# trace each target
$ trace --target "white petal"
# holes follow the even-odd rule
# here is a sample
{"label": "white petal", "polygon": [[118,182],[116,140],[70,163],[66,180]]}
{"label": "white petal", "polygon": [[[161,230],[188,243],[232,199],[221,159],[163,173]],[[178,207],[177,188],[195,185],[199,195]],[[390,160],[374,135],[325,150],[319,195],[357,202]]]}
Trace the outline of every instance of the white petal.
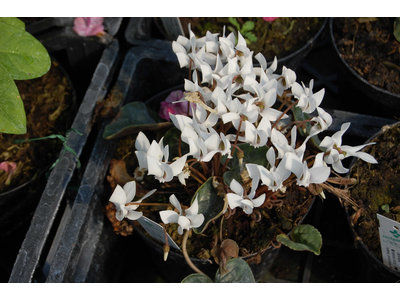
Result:
{"label": "white petal", "polygon": [[178,223],[182,229],[189,230],[190,228],[190,220],[185,216],[179,216],[178,221]]}
{"label": "white petal", "polygon": [[135,146],[136,150],[141,151],[147,152],[150,146],[150,142],[149,141],[143,132],[139,132],[136,139],[135,144]]}
{"label": "white petal", "polygon": [[161,219],[164,224],[175,223],[179,222],[178,221],[179,216],[175,211],[169,210],[165,210],[167,211],[161,211],[159,212]]}
{"label": "white petal", "polygon": [[186,217],[190,220],[191,226],[191,227],[196,228],[202,225],[205,219],[203,214],[199,214],[195,215],[189,215]]}
{"label": "white petal", "polygon": [[127,208],[128,213],[125,217],[131,220],[136,220],[142,217],[143,213],[142,212],[138,212],[131,209],[129,205]]}
{"label": "white petal", "polygon": [[134,181],[130,181],[125,184],[123,188],[126,194],[126,203],[131,202],[134,198],[136,194],[136,182]]}
{"label": "white petal", "polygon": [[241,197],[243,197],[243,188],[241,184],[234,179],[233,178],[230,184],[230,189],[236,194]]}
{"label": "white petal", "polygon": [[254,207],[258,207],[262,205],[264,203],[265,199],[265,194],[263,194],[261,195],[255,199],[252,199],[253,205]]}
{"label": "white petal", "polygon": [[126,198],[126,194],[124,190],[121,186],[117,184],[117,185],[112,194],[109,200],[109,201],[114,203],[117,204],[117,203],[120,204],[124,205],[127,203]]}

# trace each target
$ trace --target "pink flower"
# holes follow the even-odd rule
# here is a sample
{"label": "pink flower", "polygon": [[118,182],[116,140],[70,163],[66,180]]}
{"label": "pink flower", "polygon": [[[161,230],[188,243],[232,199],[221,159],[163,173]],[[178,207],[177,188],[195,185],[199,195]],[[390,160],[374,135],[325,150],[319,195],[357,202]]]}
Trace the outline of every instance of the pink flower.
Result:
{"label": "pink flower", "polygon": [[177,90],[172,92],[171,92],[165,100],[160,103],[160,105],[159,116],[164,119],[170,122],[169,113],[176,115],[176,114],[187,115],[189,101],[185,101],[176,103],[172,103],[181,100],[184,96],[183,92],[181,90]]}
{"label": "pink flower", "polygon": [[262,19],[267,22],[272,22],[280,17],[263,17]]}
{"label": "pink flower", "polygon": [[0,170],[2,170],[9,174],[8,175],[7,179],[5,183],[6,185],[10,185],[11,177],[14,172],[15,172],[17,165],[15,162],[11,162],[5,161],[0,163]]}
{"label": "pink flower", "polygon": [[101,36],[105,34],[103,25],[104,17],[76,17],[74,20],[74,25],[73,30],[80,36],[86,37],[89,36]]}

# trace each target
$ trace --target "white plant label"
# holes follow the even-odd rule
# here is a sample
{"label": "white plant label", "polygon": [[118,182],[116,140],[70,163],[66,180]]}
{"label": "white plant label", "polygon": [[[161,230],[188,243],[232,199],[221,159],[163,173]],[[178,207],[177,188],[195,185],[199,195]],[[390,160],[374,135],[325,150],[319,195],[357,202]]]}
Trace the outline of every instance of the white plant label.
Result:
{"label": "white plant label", "polygon": [[377,214],[378,219],[380,223],[379,231],[383,261],[385,265],[398,272],[400,272],[400,223],[388,218],[381,215]]}
{"label": "white plant label", "polygon": [[[143,216],[137,220],[142,226],[149,234],[150,236],[164,244],[165,244],[165,236],[164,229],[162,226],[148,218],[144,216]],[[167,233],[167,235],[168,243],[170,247],[180,251],[181,250],[179,247]]]}

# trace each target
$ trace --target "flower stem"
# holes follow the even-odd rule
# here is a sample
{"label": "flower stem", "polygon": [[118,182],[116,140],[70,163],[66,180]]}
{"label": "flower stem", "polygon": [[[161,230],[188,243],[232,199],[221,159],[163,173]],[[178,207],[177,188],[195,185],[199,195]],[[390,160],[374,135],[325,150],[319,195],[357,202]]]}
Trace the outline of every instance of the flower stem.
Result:
{"label": "flower stem", "polygon": [[299,101],[298,99],[297,101],[293,102],[280,116],[275,122],[271,129],[271,130],[275,128],[279,122],[288,111],[296,105]]}
{"label": "flower stem", "polygon": [[185,230],[185,232],[183,236],[182,245],[182,251],[185,259],[188,264],[195,272],[205,275],[205,274],[196,267],[191,260],[187,252],[186,246],[189,234],[189,230]]}

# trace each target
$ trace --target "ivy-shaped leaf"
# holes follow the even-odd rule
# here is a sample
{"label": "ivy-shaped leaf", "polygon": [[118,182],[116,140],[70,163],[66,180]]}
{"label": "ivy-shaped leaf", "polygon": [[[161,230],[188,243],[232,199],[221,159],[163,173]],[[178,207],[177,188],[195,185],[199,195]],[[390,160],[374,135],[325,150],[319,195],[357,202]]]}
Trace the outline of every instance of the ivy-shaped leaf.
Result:
{"label": "ivy-shaped leaf", "polygon": [[192,274],[191,274],[182,280],[182,283],[213,283],[213,281],[207,276],[202,274],[196,273]]}
{"label": "ivy-shaped leaf", "polygon": [[210,177],[206,182],[201,185],[194,195],[192,199],[192,204],[197,196],[199,208],[197,214],[203,214],[205,218],[204,222],[201,226],[197,228],[193,228],[194,232],[198,234],[202,233],[206,228],[209,223],[214,220],[221,216],[227,205],[225,201],[225,192],[222,187],[222,183],[218,182],[216,177]]}
{"label": "ivy-shaped leaf", "polygon": [[396,17],[395,21],[394,22],[394,29],[393,33],[397,41],[400,42],[400,17]]}
{"label": "ivy-shaped leaf", "polygon": [[299,225],[294,228],[291,232],[291,240],[287,235],[283,234],[279,234],[277,237],[277,241],[294,250],[301,251],[309,251],[319,256],[322,245],[322,237],[319,231],[311,225]]}
{"label": "ivy-shaped leaf", "polygon": [[255,281],[252,271],[247,262],[240,258],[236,258],[229,260],[226,266],[227,274],[221,275],[219,268],[216,273],[215,279],[215,283],[254,283]]}
{"label": "ivy-shaped leaf", "polygon": [[142,130],[157,130],[171,126],[173,124],[170,122],[158,122],[151,113],[145,103],[139,101],[135,102],[132,102],[125,105],[121,108],[120,112],[114,119],[111,123],[106,126],[103,135],[104,139],[112,139],[136,133]]}
{"label": "ivy-shaped leaf", "polygon": [[[227,165],[228,171],[225,172],[223,177],[224,179],[224,183],[229,186],[233,178],[237,180],[239,183],[244,184],[241,177],[241,173],[245,167],[245,163],[252,163],[260,165],[267,167],[268,163],[266,158],[266,154],[269,148],[266,146],[256,148],[246,143],[242,144],[238,144],[238,147],[243,151],[244,155],[243,162],[241,166],[239,163],[239,159],[237,156],[238,151],[239,150],[235,149],[230,160]],[[225,164],[228,155],[224,155],[221,160],[221,164]]]}
{"label": "ivy-shaped leaf", "polygon": [[0,34],[1,38],[0,47],[0,132],[5,133],[18,134],[22,134],[26,133],[26,118],[23,104],[16,86],[14,80],[25,80],[39,77],[47,73],[51,65],[51,61],[47,51],[42,44],[25,30],[25,24],[17,18],[3,17],[0,20]]}

